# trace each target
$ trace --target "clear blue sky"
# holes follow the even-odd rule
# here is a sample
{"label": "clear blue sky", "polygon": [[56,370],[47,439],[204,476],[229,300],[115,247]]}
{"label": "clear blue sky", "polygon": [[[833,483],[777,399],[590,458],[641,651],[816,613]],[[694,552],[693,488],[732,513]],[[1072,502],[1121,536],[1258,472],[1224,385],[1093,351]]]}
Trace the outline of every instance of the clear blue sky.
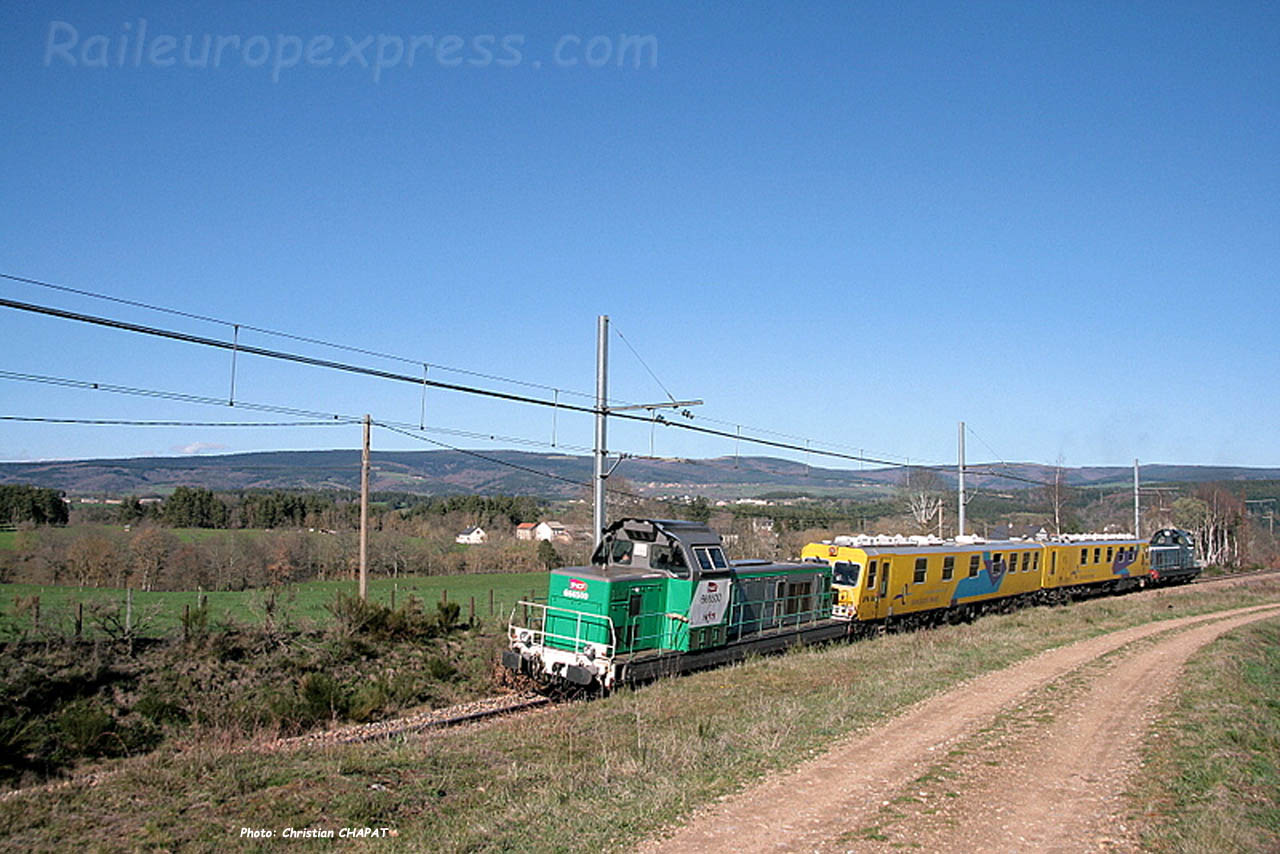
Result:
{"label": "clear blue sky", "polygon": [[[698,415],[903,459],[953,461],[957,420],[971,424],[970,457],[1094,464],[1156,462],[1276,465],[1280,238],[1280,10],[1272,3],[689,3],[331,4],[5,3],[0,12],[0,271],[461,368],[581,391],[593,389],[595,316],[606,313],[676,397],[706,399]],[[228,394],[227,355],[0,309],[0,369],[216,397]],[[0,460],[358,446],[359,428],[118,428],[0,423]],[[236,377],[240,400],[418,423],[421,401],[415,388],[241,358]],[[273,415],[0,380],[0,414],[78,418],[276,420]],[[427,400],[428,425],[549,442],[551,413],[432,391]],[[0,280],[0,295],[226,338],[227,329]],[[615,336],[611,392],[630,401],[663,400],[664,392]],[[653,448],[660,455],[732,455],[734,445],[658,429]],[[244,341],[411,371],[412,367],[246,334]],[[555,425],[560,443],[590,445],[590,420],[561,416]],[[650,430],[617,427],[615,449],[648,453]],[[218,68],[200,54],[204,36],[226,37]],[[380,431],[376,448],[432,447]],[[466,448],[510,444],[427,434]]]}

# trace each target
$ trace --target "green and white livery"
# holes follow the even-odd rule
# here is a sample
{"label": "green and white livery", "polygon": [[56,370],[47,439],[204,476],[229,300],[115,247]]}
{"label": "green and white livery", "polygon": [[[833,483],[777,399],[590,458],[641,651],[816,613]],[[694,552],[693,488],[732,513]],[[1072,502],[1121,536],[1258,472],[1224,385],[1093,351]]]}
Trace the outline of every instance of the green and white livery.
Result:
{"label": "green and white livery", "polygon": [[728,562],[719,535],[701,522],[627,518],[608,526],[590,566],[555,569],[550,575],[546,602],[520,602],[513,613],[502,664],[549,687],[568,686],[598,690],[740,659],[752,652],[764,652],[844,636],[848,625],[831,619],[831,569],[826,563],[777,563],[761,560]]}

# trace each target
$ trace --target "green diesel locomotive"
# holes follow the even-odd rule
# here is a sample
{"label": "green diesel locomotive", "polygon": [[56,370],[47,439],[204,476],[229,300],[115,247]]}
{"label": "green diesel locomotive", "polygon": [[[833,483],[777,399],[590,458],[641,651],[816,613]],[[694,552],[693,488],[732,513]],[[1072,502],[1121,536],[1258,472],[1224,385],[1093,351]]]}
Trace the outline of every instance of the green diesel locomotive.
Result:
{"label": "green diesel locomotive", "polygon": [[595,691],[743,659],[752,652],[769,652],[797,644],[820,642],[846,636],[850,623],[832,619],[832,571],[827,563],[776,563],[763,560],[727,561],[719,535],[704,524],[686,521],[625,518],[608,527],[588,566],[563,568],[551,571],[546,602],[520,602],[513,611],[502,665],[545,686]]}

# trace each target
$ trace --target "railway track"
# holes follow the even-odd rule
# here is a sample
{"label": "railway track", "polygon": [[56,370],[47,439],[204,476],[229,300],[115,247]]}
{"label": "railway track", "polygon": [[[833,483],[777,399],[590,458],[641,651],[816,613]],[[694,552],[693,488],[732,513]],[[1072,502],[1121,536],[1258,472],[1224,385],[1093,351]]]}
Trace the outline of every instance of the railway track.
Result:
{"label": "railway track", "polygon": [[1280,576],[1280,569],[1266,569],[1256,571],[1209,577],[1200,576],[1193,580],[1191,584],[1208,584],[1245,581],[1249,581],[1272,576]]}
{"label": "railway track", "polygon": [[[412,735],[430,730],[450,728],[523,713],[554,704],[548,697],[526,692],[486,698],[389,720],[348,726],[260,743],[244,744],[227,752],[232,754],[284,752],[322,747],[361,743]],[[93,787],[119,775],[123,769],[112,769],[92,772],[53,782],[0,793],[0,803],[28,796],[58,791],[74,787]]]}
{"label": "railway track", "polygon": [[300,749],[333,744],[353,744],[410,735],[428,730],[450,728],[500,717],[515,715],[552,704],[549,698],[531,692],[491,697],[384,721],[342,727],[330,730],[275,740],[264,745],[253,746],[237,752],[271,752]]}

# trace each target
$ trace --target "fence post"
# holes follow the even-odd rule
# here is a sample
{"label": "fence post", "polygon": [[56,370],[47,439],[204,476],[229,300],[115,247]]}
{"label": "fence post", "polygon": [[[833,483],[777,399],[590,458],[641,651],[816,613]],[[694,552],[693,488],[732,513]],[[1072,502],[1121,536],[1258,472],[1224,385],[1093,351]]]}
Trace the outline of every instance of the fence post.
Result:
{"label": "fence post", "polygon": [[494,614],[494,592],[493,588],[490,588],[489,593],[489,615],[492,617]]}
{"label": "fence post", "polygon": [[75,629],[75,637],[79,639],[82,635],[83,619],[83,603],[78,601],[76,606]]}
{"label": "fence post", "polygon": [[126,602],[125,625],[125,632],[127,636],[132,634],[133,591],[131,587],[126,589]]}
{"label": "fence post", "polygon": [[447,604],[448,600],[447,587],[442,590],[442,601]]}
{"label": "fence post", "polygon": [[398,587],[398,583],[393,583],[393,587],[391,593],[390,606],[392,611],[394,611],[396,607],[396,596]]}
{"label": "fence post", "polygon": [[184,604],[184,613],[182,629],[183,641],[186,642],[189,640],[190,612],[190,606],[188,602],[187,604]]}
{"label": "fence post", "polygon": [[33,597],[32,609],[33,631],[38,633],[39,629],[40,609],[40,599],[38,595]]}
{"label": "fence post", "polygon": [[474,625],[475,621],[475,597],[471,596],[469,602],[469,623]]}

